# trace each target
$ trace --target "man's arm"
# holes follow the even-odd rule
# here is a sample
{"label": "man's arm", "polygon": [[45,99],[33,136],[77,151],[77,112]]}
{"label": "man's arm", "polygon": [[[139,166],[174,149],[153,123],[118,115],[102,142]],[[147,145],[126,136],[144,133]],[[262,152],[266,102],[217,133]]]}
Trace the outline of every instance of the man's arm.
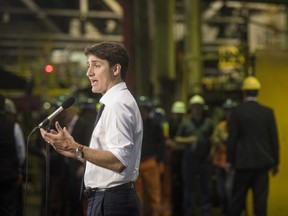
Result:
{"label": "man's arm", "polygon": [[235,165],[236,149],[237,142],[238,130],[237,117],[235,111],[233,110],[231,114],[231,116],[228,123],[228,130],[227,149],[227,165],[229,169]]}
{"label": "man's arm", "polygon": [[88,147],[85,146],[83,149],[84,157],[84,159],[98,166],[114,171],[120,173],[125,169],[125,167],[121,161],[112,153],[109,151],[104,151],[92,149]]}
{"label": "man's arm", "polygon": [[191,136],[193,135],[186,137],[181,136],[177,136],[175,137],[175,141],[180,144],[188,144],[190,145],[196,142],[197,141],[197,137],[195,136]]}
{"label": "man's arm", "polygon": [[270,141],[272,153],[272,155],[275,161],[275,165],[271,170],[273,176],[277,175],[279,170],[278,171],[279,159],[279,145],[278,134],[276,120],[273,110],[271,110],[271,124],[269,124],[270,128],[270,135],[271,139]]}
{"label": "man's arm", "polygon": [[[83,162],[86,160],[98,166],[112,170],[116,172],[122,172],[125,168],[125,167],[118,158],[108,151],[95,150],[80,144],[76,142],[64,126],[64,128],[62,128],[57,121],[55,125],[57,131],[52,130],[50,133],[41,128],[40,129],[41,134],[44,139],[59,153],[67,157],[77,159]],[[79,158],[75,156],[75,152],[77,148],[82,147],[80,146],[84,146],[83,150],[84,156],[83,158]]]}

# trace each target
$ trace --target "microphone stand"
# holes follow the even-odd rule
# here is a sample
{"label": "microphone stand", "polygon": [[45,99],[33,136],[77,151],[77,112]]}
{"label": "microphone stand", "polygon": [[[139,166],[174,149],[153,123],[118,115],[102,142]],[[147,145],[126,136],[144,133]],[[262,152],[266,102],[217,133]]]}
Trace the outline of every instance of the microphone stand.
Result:
{"label": "microphone stand", "polygon": [[[49,202],[50,196],[49,192],[50,180],[50,144],[46,142],[45,141],[46,158],[46,162],[45,167],[46,171],[45,176],[46,174],[45,181],[46,179],[45,193],[46,191],[45,198],[45,211],[44,215],[47,216],[49,215],[48,211],[50,208]],[[32,130],[28,136],[27,143],[26,153],[27,157],[26,164],[26,171],[25,184],[24,203],[24,210],[22,211],[26,212],[26,205],[27,191],[28,173],[28,151],[29,147],[28,146],[30,137],[36,130],[40,128],[39,125]],[[46,132],[47,131],[50,131],[51,127],[50,122],[46,120],[45,125],[42,126],[45,127]]]}
{"label": "microphone stand", "polygon": [[[45,216],[48,216],[49,214],[48,210],[50,209],[49,200],[50,196],[49,192],[50,182],[50,144],[46,142],[45,141],[46,153],[46,167],[45,165],[46,171],[46,186],[45,191],[46,189],[45,200]],[[50,124],[48,124],[45,129],[47,131],[49,131],[51,128]]]}
{"label": "microphone stand", "polygon": [[[74,97],[70,97],[65,101],[63,103],[61,107],[60,107],[53,113],[49,116],[42,122],[32,130],[28,137],[27,144],[27,154],[26,167],[27,171],[26,174],[25,197],[25,203],[24,207],[26,207],[26,196],[27,188],[26,190],[28,178],[28,145],[30,136],[38,129],[41,128],[45,128],[46,131],[49,131],[51,128],[50,124],[52,119],[62,111],[72,106],[75,101],[75,99]],[[46,142],[45,141],[46,147],[46,193],[45,197],[46,201],[45,205],[46,207],[45,212],[45,216],[48,216],[48,209],[50,209],[49,201],[50,197],[49,191],[50,181],[50,144]]]}

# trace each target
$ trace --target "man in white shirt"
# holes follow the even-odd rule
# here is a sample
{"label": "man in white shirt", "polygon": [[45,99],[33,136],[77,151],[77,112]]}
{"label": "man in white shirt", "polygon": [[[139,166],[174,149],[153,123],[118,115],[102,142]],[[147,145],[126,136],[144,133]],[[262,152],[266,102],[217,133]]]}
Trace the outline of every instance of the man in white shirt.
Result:
{"label": "man in white shirt", "polygon": [[85,49],[85,54],[88,59],[88,69],[86,74],[91,82],[92,92],[102,94],[100,101],[103,111],[101,116],[95,126],[91,139],[89,147],[76,143],[65,127],[63,128],[56,122],[56,131],[47,132],[41,128],[41,136],[57,150],[60,154],[77,159],[81,161],[86,161],[86,167],[84,181],[86,189],[85,191],[88,198],[88,206],[87,215],[132,215],[140,215],[140,204],[134,188],[134,183],[138,176],[143,132],[142,120],[137,103],[124,82],[129,63],[129,57],[124,47],[118,43],[110,42],[104,42],[92,46]]}

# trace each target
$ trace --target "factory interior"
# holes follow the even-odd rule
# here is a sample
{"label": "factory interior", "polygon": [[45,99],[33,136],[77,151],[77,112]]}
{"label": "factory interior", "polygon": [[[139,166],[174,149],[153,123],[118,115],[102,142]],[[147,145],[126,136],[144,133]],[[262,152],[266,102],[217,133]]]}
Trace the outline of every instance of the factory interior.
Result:
{"label": "factory interior", "polygon": [[[216,115],[225,99],[231,98],[240,103],[242,99],[241,85],[246,76],[251,75],[257,77],[261,83],[261,90],[259,94],[259,102],[274,109],[277,123],[280,147],[280,163],[278,176],[270,178],[268,209],[268,215],[277,216],[287,216],[288,182],[288,117],[286,105],[288,86],[288,0],[115,0],[0,0],[0,93],[11,99],[17,108],[17,117],[23,129],[27,151],[23,184],[24,216],[41,216],[41,181],[45,176],[40,157],[35,153],[36,133],[30,134],[34,127],[38,125],[43,113],[49,112],[45,106],[63,95],[79,95],[81,101],[91,99],[98,102],[100,95],[92,94],[90,82],[86,77],[87,61],[83,51],[89,45],[104,41],[114,41],[122,43],[129,53],[130,63],[126,81],[128,87],[135,97],[146,95],[165,110],[168,116],[173,102],[181,100],[187,103],[192,95],[199,94],[203,96],[211,113]],[[253,196],[250,192],[247,201],[247,216],[253,216],[252,204]],[[219,215],[217,200],[214,196],[214,216]]]}

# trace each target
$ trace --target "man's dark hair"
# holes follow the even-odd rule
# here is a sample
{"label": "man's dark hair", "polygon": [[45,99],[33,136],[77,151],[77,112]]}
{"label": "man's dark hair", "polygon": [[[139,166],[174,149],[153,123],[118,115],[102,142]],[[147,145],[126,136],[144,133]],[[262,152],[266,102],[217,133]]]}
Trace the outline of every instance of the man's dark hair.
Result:
{"label": "man's dark hair", "polygon": [[93,55],[101,59],[106,60],[108,61],[109,65],[110,68],[116,64],[120,64],[121,66],[121,76],[122,80],[125,80],[128,69],[129,63],[129,57],[126,50],[122,44],[115,42],[102,42],[97,44],[96,44],[89,47],[85,48],[84,52],[86,56]]}

